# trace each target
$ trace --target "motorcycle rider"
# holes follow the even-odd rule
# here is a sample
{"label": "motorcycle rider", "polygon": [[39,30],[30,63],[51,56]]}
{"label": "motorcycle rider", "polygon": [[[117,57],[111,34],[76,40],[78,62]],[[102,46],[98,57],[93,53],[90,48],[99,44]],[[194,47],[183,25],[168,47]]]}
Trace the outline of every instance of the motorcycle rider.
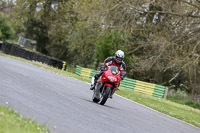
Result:
{"label": "motorcycle rider", "polygon": [[[93,90],[95,88],[97,81],[97,79],[101,76],[108,66],[110,66],[114,65],[118,67],[121,73],[120,76],[122,81],[126,75],[126,66],[124,62],[123,61],[123,60],[125,56],[123,51],[121,50],[117,50],[115,54],[115,56],[113,56],[109,57],[104,60],[104,63],[101,63],[101,68],[99,72],[100,73],[97,73],[94,77],[94,84],[91,84],[91,86],[90,90]],[[113,93],[115,92],[117,88],[116,88]],[[111,97],[112,99],[112,94]]]}

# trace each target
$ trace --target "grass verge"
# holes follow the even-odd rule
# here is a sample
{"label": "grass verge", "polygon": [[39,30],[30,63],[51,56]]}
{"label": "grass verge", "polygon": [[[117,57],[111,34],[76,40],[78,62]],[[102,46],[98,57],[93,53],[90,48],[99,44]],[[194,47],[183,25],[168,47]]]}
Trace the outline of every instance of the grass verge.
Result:
{"label": "grass verge", "polygon": [[133,91],[131,90],[125,89],[121,89],[121,91],[117,91],[117,95],[118,94],[129,99],[144,105],[149,107],[153,109],[163,113],[179,119],[189,123],[196,126],[200,128],[200,110],[190,107],[186,105],[179,104],[171,101],[158,98],[146,95],[141,94]]}
{"label": "grass verge", "polygon": [[[117,90],[117,94],[134,101],[149,107],[163,113],[179,119],[189,123],[200,128],[200,110],[196,109],[193,108],[186,105],[179,104],[171,101],[158,98],[141,94],[128,89],[120,88],[122,90],[118,91]],[[0,53],[0,55],[6,56],[23,61],[36,65],[40,67],[44,68],[62,75],[70,77],[86,82],[90,83],[90,79],[88,78],[81,77],[77,75],[70,72],[60,70],[37,62],[33,62],[23,59],[16,57],[11,56]]]}
{"label": "grass verge", "polygon": [[36,122],[31,120],[32,119],[26,119],[14,112],[12,109],[5,107],[0,106],[0,133],[48,133],[50,132],[46,127],[42,126],[38,126]]}
{"label": "grass verge", "polygon": [[176,97],[172,96],[168,96],[167,99],[168,100],[181,104],[189,106],[200,110],[200,103],[194,101],[186,98]]}

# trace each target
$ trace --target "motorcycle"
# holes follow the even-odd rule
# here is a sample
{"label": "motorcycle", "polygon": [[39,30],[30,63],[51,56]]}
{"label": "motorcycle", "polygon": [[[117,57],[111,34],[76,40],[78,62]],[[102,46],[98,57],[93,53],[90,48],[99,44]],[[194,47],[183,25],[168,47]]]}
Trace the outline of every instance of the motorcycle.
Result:
{"label": "motorcycle", "polygon": [[[114,93],[118,88],[119,84],[121,80],[119,68],[118,67],[113,65],[114,66],[108,66],[107,70],[103,72],[102,76],[97,80],[97,83],[94,90],[93,96],[92,98],[93,102],[98,103],[98,102],[102,105],[104,105],[108,98],[112,98],[112,96]],[[92,79],[92,85],[94,82],[94,76]]]}

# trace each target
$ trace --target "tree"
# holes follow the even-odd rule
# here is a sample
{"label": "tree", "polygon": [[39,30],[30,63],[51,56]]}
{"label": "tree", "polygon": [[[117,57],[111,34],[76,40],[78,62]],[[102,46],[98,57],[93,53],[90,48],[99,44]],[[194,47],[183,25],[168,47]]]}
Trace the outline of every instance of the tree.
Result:
{"label": "tree", "polygon": [[124,46],[130,58],[132,63],[129,62],[128,68],[129,72],[127,73],[132,73],[132,77],[136,79],[157,83],[167,85],[175,84],[178,89],[183,84],[190,87],[192,91],[194,88],[191,86],[198,86],[198,80],[197,76],[199,72],[198,66],[199,56],[195,57],[191,55],[199,55],[199,40],[196,39],[199,37],[199,27],[200,12],[199,8],[200,3],[196,0],[190,1],[186,1],[182,0],[178,1],[166,0],[152,0],[154,1],[138,0],[134,1],[128,0],[116,0],[114,1],[110,0],[106,5],[103,12],[102,10],[99,14],[104,18],[104,23],[106,30],[115,29],[122,29],[123,36],[127,36]]}
{"label": "tree", "polygon": [[119,31],[113,31],[111,32],[106,32],[102,35],[99,38],[96,44],[96,55],[97,59],[99,59],[102,63],[107,57],[112,56],[113,56],[118,49],[120,49],[124,50],[123,44],[124,46],[124,40],[122,39],[121,34]]}
{"label": "tree", "polygon": [[12,26],[11,22],[9,22],[6,16],[2,13],[0,13],[0,40],[6,41],[8,39],[12,39],[14,37],[15,33],[15,31],[13,27]]}

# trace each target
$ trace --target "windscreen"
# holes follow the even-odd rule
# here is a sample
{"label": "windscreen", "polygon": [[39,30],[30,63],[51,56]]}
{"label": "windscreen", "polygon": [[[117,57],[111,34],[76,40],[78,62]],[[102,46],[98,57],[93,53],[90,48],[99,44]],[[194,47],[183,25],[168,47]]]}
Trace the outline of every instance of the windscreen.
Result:
{"label": "windscreen", "polygon": [[119,70],[117,66],[110,66],[111,73],[114,75],[117,75],[119,72]]}

